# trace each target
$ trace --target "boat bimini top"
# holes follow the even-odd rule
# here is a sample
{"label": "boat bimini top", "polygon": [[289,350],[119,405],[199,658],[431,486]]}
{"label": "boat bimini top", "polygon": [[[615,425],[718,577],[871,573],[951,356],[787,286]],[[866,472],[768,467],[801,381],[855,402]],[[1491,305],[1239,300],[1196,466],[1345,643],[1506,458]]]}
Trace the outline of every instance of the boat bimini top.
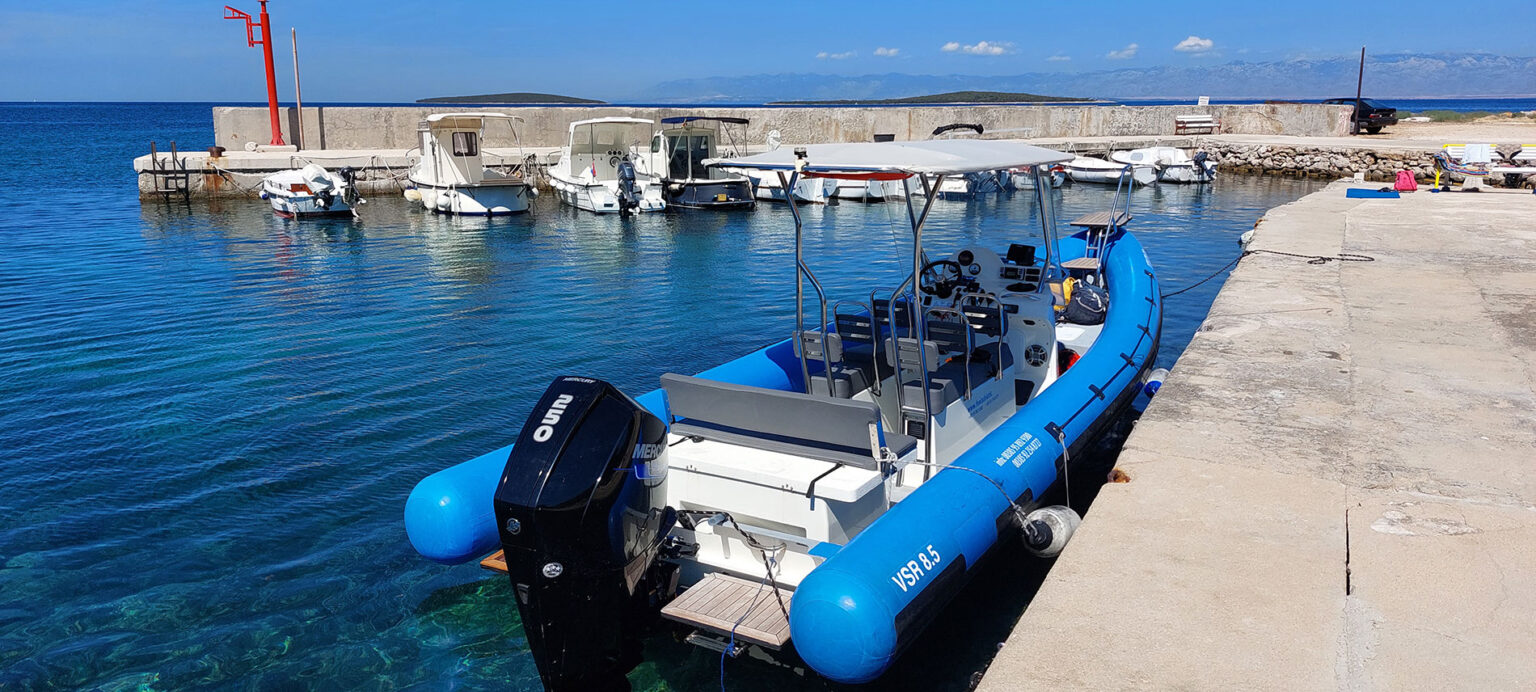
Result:
{"label": "boat bimini top", "polygon": [[[875,180],[901,180],[906,192],[907,215],[913,232],[912,271],[890,295],[885,305],[890,324],[898,324],[897,306],[911,290],[909,305],[914,305],[925,274],[952,260],[930,261],[923,249],[922,229],[937,195],[933,194],[947,176],[1010,169],[1026,170],[1036,177],[1046,255],[1042,266],[1057,277],[1066,274],[1060,265],[1056,223],[1050,186],[1042,181],[1050,166],[1073,160],[1072,155],[1019,142],[967,140],[928,140],[924,141],[824,144],[780,149],[752,156],[706,160],[706,165],[727,168],[751,168],[777,172],[783,189],[794,189],[801,176]],[[795,229],[796,307],[795,349],[806,356],[798,358],[806,391],[812,391],[812,375],[807,360],[820,359],[829,392],[837,389],[833,379],[833,353],[839,346],[827,344],[826,328],[836,312],[802,254],[803,221],[797,206],[790,204]],[[804,286],[808,282],[817,294],[820,320],[807,329],[804,305]],[[919,362],[928,362],[926,319],[914,319],[915,349]],[[920,212],[914,206],[910,180],[917,178],[926,197]],[[921,409],[925,427],[933,416],[931,397],[923,394]],[[923,392],[930,388],[927,369],[919,368]],[[1036,292],[1049,291],[1045,276],[1032,289]],[[931,445],[932,435],[918,435]],[[928,449],[923,458],[933,460],[933,452]]]}

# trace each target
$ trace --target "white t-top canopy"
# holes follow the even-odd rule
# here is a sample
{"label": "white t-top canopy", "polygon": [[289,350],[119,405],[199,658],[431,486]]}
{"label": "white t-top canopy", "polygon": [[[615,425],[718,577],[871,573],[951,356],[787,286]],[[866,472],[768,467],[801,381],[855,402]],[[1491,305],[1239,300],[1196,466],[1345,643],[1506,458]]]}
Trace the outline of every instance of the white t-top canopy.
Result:
{"label": "white t-top canopy", "polygon": [[[959,174],[1062,163],[1074,159],[1072,155],[1019,142],[1002,140],[925,140],[905,142],[824,144],[803,146],[807,154],[804,171],[815,174],[900,173],[938,175]],[[767,153],[744,157],[705,160],[706,165],[728,168],[753,168],[767,170],[793,170],[796,165],[795,147],[787,146]]]}
{"label": "white t-top canopy", "polygon": [[580,126],[584,126],[611,123],[616,124],[634,124],[655,125],[654,121],[642,118],[628,117],[606,117],[602,118],[575,121],[570,124],[569,129],[573,131]]}
{"label": "white t-top canopy", "polygon": [[499,112],[462,112],[460,113],[439,113],[428,115],[426,119],[429,122],[436,122],[447,119],[477,119],[500,118],[511,119],[521,121],[524,119],[519,116],[511,115]]}

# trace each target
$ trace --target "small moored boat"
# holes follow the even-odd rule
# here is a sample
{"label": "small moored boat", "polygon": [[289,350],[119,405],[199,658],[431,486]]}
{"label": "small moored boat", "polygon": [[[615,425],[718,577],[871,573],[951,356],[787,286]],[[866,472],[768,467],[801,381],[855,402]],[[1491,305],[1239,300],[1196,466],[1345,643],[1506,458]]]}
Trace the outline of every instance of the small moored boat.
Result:
{"label": "small moored boat", "polygon": [[[406,198],[420,202],[426,210],[442,214],[485,216],[512,214],[527,211],[537,193],[525,178],[527,159],[522,156],[517,124],[523,121],[520,117],[494,112],[430,114],[418,127],[421,158],[407,173],[411,186]],[[487,125],[492,122],[506,122],[519,151],[518,162],[505,171],[485,166],[483,146]]]}
{"label": "small moored boat", "polygon": [[664,198],[669,207],[699,209],[750,209],[756,204],[751,182],[746,176],[704,166],[704,161],[719,156],[719,141],[722,134],[729,139],[732,152],[744,151],[746,118],[700,116],[665,117],[660,122],[667,127],[653,136],[649,154],[639,157],[637,172],[660,179]]}
{"label": "small moored boat", "polygon": [[[638,662],[646,623],[660,618],[703,647],[736,655],[746,646],[801,662],[834,682],[863,684],[880,676],[964,586],[999,542],[1018,539],[1046,556],[1060,550],[1075,525],[1071,509],[1039,506],[1046,493],[1061,483],[1069,461],[1097,440],[1134,398],[1159,349],[1162,307],[1157,280],[1138,241],[1122,227],[1130,214],[1117,208],[1073,221],[1082,232],[1059,238],[1048,182],[1036,184],[1042,242],[1023,234],[1004,249],[963,241],[950,248],[924,248],[923,227],[935,198],[908,201],[913,244],[900,258],[911,270],[837,297],[827,295],[805,257],[800,209],[792,204],[797,317],[787,338],[692,376],[664,374],[658,389],[634,398],[595,377],[558,376],[533,408],[515,443],[432,475],[417,484],[405,506],[406,530],[417,551],[438,562],[465,562],[499,549],[481,564],[508,574],[528,647],[548,690],[624,689],[626,672]],[[790,187],[805,175],[940,184],[949,176],[1016,168],[1042,174],[1071,155],[1014,142],[923,141],[818,145],[716,161],[720,167],[785,173]],[[1059,322],[1055,288],[1071,277],[1107,303],[1078,324]]]}
{"label": "small moored boat", "polygon": [[351,167],[344,167],[333,173],[312,162],[301,169],[283,171],[266,176],[262,182],[260,196],[268,201],[275,214],[289,218],[333,215],[356,215],[355,207],[364,203],[356,187],[355,170]]}
{"label": "small moored boat", "polygon": [[1155,168],[1158,180],[1162,182],[1179,183],[1204,183],[1213,181],[1216,173],[1216,164],[1210,160],[1205,152],[1199,151],[1192,158],[1181,149],[1173,147],[1149,147],[1111,154],[1111,159],[1117,163],[1144,167],[1149,165]]}
{"label": "small moored boat", "polygon": [[639,147],[651,140],[654,122],[646,119],[626,117],[608,117],[574,122],[569,126],[567,144],[562,149],[560,159],[548,168],[551,186],[565,204],[594,213],[633,213],[665,210],[666,205],[659,176],[638,170]]}
{"label": "small moored boat", "polygon": [[1100,158],[1079,156],[1064,164],[1067,176],[1075,183],[1089,183],[1115,185],[1119,183],[1122,177],[1126,177],[1134,184],[1149,185],[1155,182],[1157,178],[1156,168],[1152,164],[1136,165],[1111,162]]}

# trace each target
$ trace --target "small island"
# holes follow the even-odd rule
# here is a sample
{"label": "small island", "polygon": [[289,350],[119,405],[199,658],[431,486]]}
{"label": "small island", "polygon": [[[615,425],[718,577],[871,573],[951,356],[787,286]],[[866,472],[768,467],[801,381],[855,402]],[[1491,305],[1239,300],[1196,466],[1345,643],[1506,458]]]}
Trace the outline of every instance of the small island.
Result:
{"label": "small island", "polygon": [[801,100],[773,102],[767,105],[890,105],[945,104],[1011,103],[1092,103],[1097,101],[1088,98],[1051,96],[1023,93],[983,91],[958,91],[937,94],[890,99]]}
{"label": "small island", "polygon": [[597,105],[607,103],[603,101],[550,94],[530,92],[511,92],[506,93],[426,98],[418,100],[417,103],[428,104],[514,104],[525,105],[558,104]]}

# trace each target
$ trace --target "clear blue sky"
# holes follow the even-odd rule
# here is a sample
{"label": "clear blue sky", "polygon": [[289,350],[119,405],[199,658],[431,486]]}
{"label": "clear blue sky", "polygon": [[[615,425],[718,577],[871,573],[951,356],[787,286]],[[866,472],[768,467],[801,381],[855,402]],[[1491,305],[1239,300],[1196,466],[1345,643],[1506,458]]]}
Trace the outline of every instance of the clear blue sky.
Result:
{"label": "clear blue sky", "polygon": [[[619,101],[651,84],[671,79],[784,72],[858,75],[884,73],[992,75],[1348,55],[1364,44],[1374,53],[1487,51],[1520,56],[1536,55],[1536,0],[1449,3],[1444,0],[1232,2],[928,2],[497,2],[272,1],[281,98],[292,99],[289,27],[298,28],[306,101],[407,101],[426,96],[532,90]],[[0,0],[0,100],[165,100],[264,101],[260,50],[245,46],[243,25],[221,19],[222,1],[163,0],[141,2]],[[237,7],[256,13],[256,0],[231,0]],[[1468,46],[1464,35],[1488,39]]]}

